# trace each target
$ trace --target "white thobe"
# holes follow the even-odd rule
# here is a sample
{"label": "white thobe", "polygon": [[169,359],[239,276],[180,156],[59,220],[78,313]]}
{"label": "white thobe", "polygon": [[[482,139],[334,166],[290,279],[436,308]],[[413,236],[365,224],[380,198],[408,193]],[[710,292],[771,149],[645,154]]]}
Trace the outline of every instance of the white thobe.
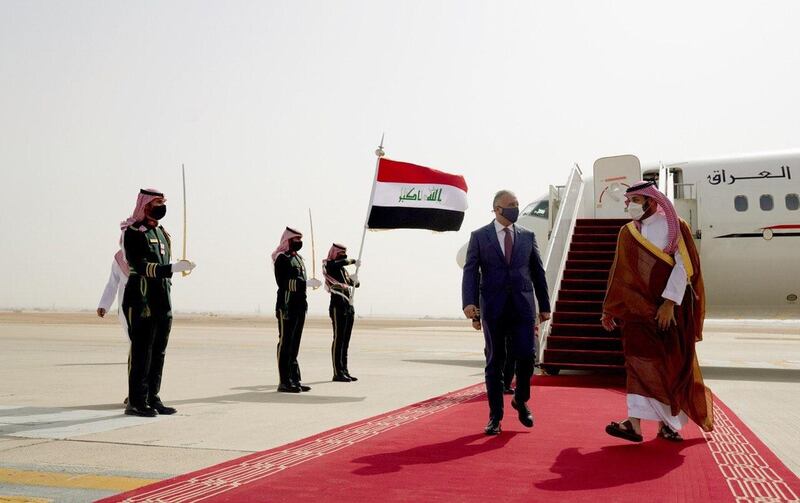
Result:
{"label": "white thobe", "polygon": [[[674,255],[675,263],[665,288],[661,297],[674,301],[676,305],[680,305],[684,296],[687,284],[687,275],[682,256],[677,250]],[[661,213],[657,212],[642,221],[642,227],[641,232],[644,238],[648,240],[658,248],[663,250],[666,246],[668,241],[668,228],[666,217]]]}
{"label": "white thobe", "polygon": [[108,312],[113,304],[116,295],[118,316],[126,339],[128,339],[128,327],[126,318],[121,307],[123,299],[124,292],[128,277],[122,271],[116,260],[112,260],[111,272],[105,287],[98,306]]}
{"label": "white thobe", "polygon": [[[652,398],[634,394],[627,394],[628,417],[662,421],[675,431],[679,431],[688,420],[687,415],[682,411],[676,416],[672,416],[669,405],[660,402]],[[677,306],[681,304],[687,285],[687,275],[682,256],[677,250],[674,255],[675,263],[665,288],[662,294],[663,298],[674,301]],[[657,212],[642,221],[642,227],[641,232],[643,237],[662,250],[666,247],[668,240],[668,227],[665,215]]]}

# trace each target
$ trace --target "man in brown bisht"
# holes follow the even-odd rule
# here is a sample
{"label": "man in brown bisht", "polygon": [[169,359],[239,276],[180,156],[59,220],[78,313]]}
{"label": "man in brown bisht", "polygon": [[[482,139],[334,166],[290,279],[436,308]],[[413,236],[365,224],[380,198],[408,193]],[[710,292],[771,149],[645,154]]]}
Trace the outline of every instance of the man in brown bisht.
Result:
{"label": "man in brown bisht", "polygon": [[611,270],[603,307],[602,326],[609,331],[621,327],[627,377],[627,396],[628,418],[620,422],[611,422],[605,430],[610,435],[635,442],[642,442],[640,420],[659,420],[659,437],[675,442],[683,440],[678,432],[689,418],[707,432],[713,429],[712,397],[709,389],[704,385],[695,350],[695,343],[701,340],[705,309],[705,298],[698,254],[688,225],[678,217],[672,204],[655,186],[655,182],[638,182],[626,191],[628,210],[634,220],[621,228],[619,233],[614,263]]}

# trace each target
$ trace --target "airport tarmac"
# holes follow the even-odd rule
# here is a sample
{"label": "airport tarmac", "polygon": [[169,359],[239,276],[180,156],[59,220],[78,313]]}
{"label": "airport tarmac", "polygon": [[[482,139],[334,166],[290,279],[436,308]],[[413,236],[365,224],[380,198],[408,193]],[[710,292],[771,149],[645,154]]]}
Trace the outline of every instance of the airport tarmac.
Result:
{"label": "airport tarmac", "polygon": [[[463,320],[405,319],[357,319],[350,351],[351,371],[360,381],[351,383],[331,383],[331,326],[328,318],[311,318],[306,324],[299,360],[304,382],[314,389],[304,394],[278,394],[276,360],[277,328],[273,317],[177,316],[168,349],[161,395],[165,403],[179,408],[175,416],[148,418],[124,417],[122,401],[126,394],[127,340],[113,315],[101,321],[91,313],[48,313],[0,312],[0,501],[86,501],[266,449],[483,381],[483,338]],[[773,451],[796,474],[800,474],[800,326],[800,321],[755,321],[709,320],[698,351],[707,384]],[[600,429],[612,418],[596,418]],[[531,404],[536,411],[535,388]]]}

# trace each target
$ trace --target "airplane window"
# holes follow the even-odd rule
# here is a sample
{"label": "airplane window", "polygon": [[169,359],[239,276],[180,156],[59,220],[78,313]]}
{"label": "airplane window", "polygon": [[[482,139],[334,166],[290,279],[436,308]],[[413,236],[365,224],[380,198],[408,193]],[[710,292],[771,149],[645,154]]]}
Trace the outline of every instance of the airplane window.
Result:
{"label": "airplane window", "polygon": [[549,208],[549,201],[544,200],[540,202],[533,210],[532,215],[541,218],[548,218]]}
{"label": "airplane window", "polygon": [[532,203],[525,208],[522,212],[522,215],[528,215],[541,218],[548,218],[549,212],[549,200],[543,200],[538,202]]}
{"label": "airplane window", "polygon": [[535,203],[531,203],[524,208],[520,213],[522,215],[531,215],[533,212],[538,203],[534,202]]}
{"label": "airplane window", "polygon": [[797,194],[787,194],[785,197],[786,208],[790,210],[798,210],[800,207],[800,196]]}
{"label": "airplane window", "polygon": [[765,211],[771,211],[774,206],[773,196],[764,194],[766,195],[761,195],[759,200],[760,208]]}
{"label": "airplane window", "polygon": [[748,202],[747,197],[743,195],[735,196],[734,203],[735,209],[740,212],[747,211],[748,207]]}

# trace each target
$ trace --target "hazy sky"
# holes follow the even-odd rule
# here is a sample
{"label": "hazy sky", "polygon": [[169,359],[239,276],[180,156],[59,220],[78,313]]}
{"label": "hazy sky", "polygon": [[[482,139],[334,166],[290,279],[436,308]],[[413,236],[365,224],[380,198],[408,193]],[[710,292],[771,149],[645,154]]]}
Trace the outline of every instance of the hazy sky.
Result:
{"label": "hazy sky", "polygon": [[[488,1],[141,1],[133,2],[0,0],[0,178],[3,196],[0,249],[0,307],[96,308],[119,238],[118,222],[131,214],[139,187],[157,187],[169,196],[165,223],[179,252],[181,231],[180,163],[187,164],[189,199],[189,256],[199,265],[191,277],[174,279],[173,298],[176,311],[272,312],[276,288],[269,256],[286,224],[308,232],[307,208],[314,212],[318,261],[334,240],[358,250],[376,160],[373,152],[384,131],[387,156],[465,175],[470,205],[461,232],[440,234],[408,230],[367,233],[357,311],[366,315],[460,316],[460,275],[454,256],[471,230],[490,221],[491,195],[500,188],[515,189],[523,205],[546,192],[549,184],[563,184],[573,161],[588,169],[597,157],[631,152],[644,161],[688,159],[800,147],[800,93],[798,89],[800,4],[796,2]],[[310,314],[326,314],[328,296],[321,290],[310,294]],[[310,263],[309,239],[303,253]]]}

